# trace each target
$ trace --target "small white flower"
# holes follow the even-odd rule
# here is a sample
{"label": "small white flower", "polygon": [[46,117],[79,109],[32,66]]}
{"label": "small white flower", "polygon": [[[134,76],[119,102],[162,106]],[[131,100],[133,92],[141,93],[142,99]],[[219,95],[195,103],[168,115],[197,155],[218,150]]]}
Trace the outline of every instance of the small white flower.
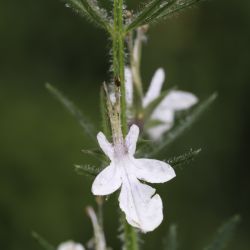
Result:
{"label": "small white flower", "polygon": [[[163,123],[149,129],[146,131],[150,138],[154,140],[159,140],[165,132],[172,128],[174,124],[174,115],[175,111],[184,110],[189,108],[198,102],[198,98],[191,93],[182,91],[175,90],[171,90],[165,97],[155,109],[151,116],[151,120],[157,120]],[[160,96],[161,91],[165,78],[165,73],[163,69],[159,68],[155,73],[152,79],[148,90],[145,96],[142,101],[143,103],[143,107],[145,108],[153,101]],[[130,77],[126,77],[126,75],[132,75],[129,73],[130,69],[126,68],[127,73],[125,75],[126,79],[125,83],[126,89],[126,93],[130,96],[130,100],[132,100],[131,95],[133,95],[132,90],[131,92],[132,78]],[[133,103],[131,101],[126,104],[130,107]]]}
{"label": "small white flower", "polygon": [[109,143],[105,136],[102,132],[99,132],[97,136],[98,142],[102,150],[109,158],[111,162],[95,179],[92,186],[92,191],[94,195],[108,195],[114,192],[121,187],[121,191],[119,197],[119,204],[122,211],[126,214],[126,218],[129,224],[140,229],[141,231],[146,232],[154,230],[163,221],[162,201],[159,195],[155,193],[155,189],[139,181],[141,180],[151,183],[164,183],[175,177],[175,173],[172,167],[168,164],[162,161],[150,159],[135,159],[134,156],[136,149],[136,145],[139,134],[139,129],[136,125],[132,125],[125,139],[121,138],[120,142],[113,144]]}
{"label": "small white flower", "polygon": [[63,243],[62,243],[58,246],[57,250],[85,250],[85,249],[80,243],[76,243],[72,241],[68,241]]}

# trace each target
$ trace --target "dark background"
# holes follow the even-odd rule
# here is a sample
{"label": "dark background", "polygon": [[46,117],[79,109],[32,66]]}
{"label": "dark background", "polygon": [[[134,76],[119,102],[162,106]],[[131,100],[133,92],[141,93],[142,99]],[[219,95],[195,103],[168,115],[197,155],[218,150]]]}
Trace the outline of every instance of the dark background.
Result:
{"label": "dark background", "polygon": [[[96,125],[100,128],[99,99],[99,88],[102,81],[108,79],[109,42],[105,33],[74,14],[58,0],[20,1],[0,1],[0,249],[15,250],[41,249],[29,234],[34,229],[55,245],[68,239],[85,242],[91,237],[92,227],[84,211],[86,205],[94,205],[94,199],[90,192],[91,181],[85,177],[76,175],[73,169],[73,163],[97,163],[92,159],[83,155],[79,150],[93,146],[75,121],[49,94],[44,87],[44,82],[49,81],[62,90],[78,104]],[[181,249],[201,249],[211,238],[216,228],[224,221],[236,213],[242,214],[242,221],[233,240],[228,249],[249,250],[249,186],[249,94],[250,72],[249,67],[250,45],[250,2],[246,0],[236,1],[219,0],[206,2],[150,29],[148,41],[144,47],[142,68],[144,84],[148,85],[155,70],[161,66],[167,70],[167,87],[178,85],[180,89],[194,92],[202,100],[215,91],[219,92],[219,98],[207,113],[180,139],[174,143],[169,151],[163,153],[166,158],[183,153],[190,148],[203,148],[202,153],[194,162],[177,171],[177,178],[167,184],[156,187],[164,201],[165,220],[159,228],[145,237],[144,249],[154,249],[158,247],[170,224],[177,222]],[[107,242],[115,249],[119,249],[117,234],[117,202],[114,195],[105,205],[105,223]],[[138,2],[130,1],[129,6],[141,6]]]}

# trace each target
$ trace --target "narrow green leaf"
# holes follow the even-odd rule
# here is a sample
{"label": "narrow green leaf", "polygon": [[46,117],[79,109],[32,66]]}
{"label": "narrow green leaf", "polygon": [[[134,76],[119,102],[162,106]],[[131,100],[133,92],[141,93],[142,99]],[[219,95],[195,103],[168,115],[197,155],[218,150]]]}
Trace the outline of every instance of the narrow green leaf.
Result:
{"label": "narrow green leaf", "polygon": [[105,156],[101,150],[97,149],[88,150],[86,149],[82,149],[81,152],[85,154],[89,155],[93,157],[101,162],[102,162],[106,161],[107,157]]}
{"label": "narrow green leaf", "polygon": [[49,243],[42,237],[37,233],[35,232],[33,232],[31,233],[33,238],[37,241],[44,250],[56,250],[56,248]]}
{"label": "narrow green leaf", "polygon": [[51,94],[71,113],[77,120],[85,133],[88,134],[95,144],[96,142],[96,133],[94,127],[88,120],[85,115],[83,115],[82,111],[70,100],[66,97],[57,89],[50,84],[48,83],[47,82],[46,87]]}
{"label": "narrow green leaf", "polygon": [[139,27],[143,25],[152,23],[160,20],[172,15],[173,14],[192,6],[203,0],[153,0],[140,12],[136,15],[136,17],[130,22],[126,28],[126,32],[128,32]]}
{"label": "narrow green leaf", "polygon": [[211,105],[215,100],[217,96],[216,92],[207,99],[193,109],[191,111],[179,124],[175,125],[173,129],[172,129],[168,132],[166,134],[162,140],[162,142],[157,144],[153,144],[152,147],[153,149],[149,155],[149,156],[153,156],[160,152],[163,149],[169,145],[173,142],[189,128],[195,123],[198,119]]}
{"label": "narrow green leaf", "polygon": [[97,176],[103,169],[104,168],[98,168],[94,166],[88,165],[75,165],[75,170],[77,174],[82,175],[93,177]]}
{"label": "narrow green leaf", "polygon": [[111,26],[108,19],[108,15],[105,9],[100,8],[98,5],[97,1],[83,0],[62,0],[66,3],[65,6],[68,7],[72,8],[75,12],[82,16],[86,17],[88,20],[105,29],[110,32],[111,30]]}
{"label": "narrow green leaf", "polygon": [[197,4],[202,1],[205,1],[203,0],[176,0],[175,3],[168,8],[165,8],[163,11],[156,13],[156,15],[151,18],[153,18],[160,19],[165,18],[172,15],[184,10],[188,8],[193,6],[193,5]]}
{"label": "narrow green leaf", "polygon": [[125,28],[126,32],[128,32],[137,28],[141,26],[146,23],[147,18],[151,16],[154,12],[164,0],[153,0],[147,4],[136,16],[132,21],[133,22],[129,23],[127,27]]}
{"label": "narrow green leaf", "polygon": [[201,149],[197,149],[197,150],[190,149],[189,151],[181,155],[168,160],[167,162],[173,167],[179,167],[181,165],[186,164],[193,160],[194,160],[194,159],[201,151]]}
{"label": "narrow green leaf", "polygon": [[212,241],[208,246],[203,249],[205,250],[221,250],[225,248],[233,236],[235,230],[240,221],[240,216],[238,215],[236,215],[231,218],[224,224],[219,228],[214,237]]}
{"label": "narrow green leaf", "polygon": [[99,149],[91,149],[93,150],[82,149],[81,151],[85,154],[93,155],[99,157],[99,156],[103,156],[103,154],[101,150]]}
{"label": "narrow green leaf", "polygon": [[173,225],[170,225],[169,231],[167,236],[164,242],[164,250],[177,250],[178,245],[177,242],[177,226],[175,224],[171,224]]}

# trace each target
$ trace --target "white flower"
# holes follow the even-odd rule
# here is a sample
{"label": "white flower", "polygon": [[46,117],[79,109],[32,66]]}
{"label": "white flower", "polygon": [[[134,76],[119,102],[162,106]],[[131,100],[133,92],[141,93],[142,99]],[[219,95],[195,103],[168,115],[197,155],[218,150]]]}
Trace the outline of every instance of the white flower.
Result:
{"label": "white flower", "polygon": [[62,243],[58,246],[57,250],[85,250],[85,249],[80,243],[76,243],[72,241],[68,241],[63,243]]}
{"label": "white flower", "polygon": [[145,181],[151,183],[164,183],[175,177],[175,173],[172,167],[166,163],[162,161],[150,159],[135,159],[134,156],[136,149],[136,145],[139,134],[139,129],[136,125],[132,125],[126,138],[115,144],[110,144],[102,132],[99,132],[97,136],[98,142],[102,150],[109,158],[111,162],[95,179],[92,188],[93,195],[108,195],[114,192],[121,187],[121,191],[119,197],[119,204],[122,211],[126,214],[126,218],[129,224],[140,229],[141,231],[146,232],[154,230],[163,221],[162,201],[159,195],[155,193],[155,189],[139,181]]}
{"label": "white flower", "polygon": [[[174,115],[175,111],[184,110],[189,108],[198,102],[198,98],[191,93],[182,91],[175,90],[171,90],[165,97],[155,109],[152,114],[150,118],[152,120],[157,120],[163,123],[147,130],[146,132],[150,137],[151,139],[155,140],[159,140],[165,132],[172,128],[174,124]],[[165,73],[163,69],[159,68],[155,73],[152,79],[148,90],[142,101],[143,103],[143,107],[145,108],[153,101],[160,96],[161,91],[165,78]],[[131,90],[132,83],[131,70],[128,68],[126,68],[125,75],[126,79],[125,83],[126,89],[126,93],[129,97],[129,102],[126,103],[130,108],[132,104],[131,97],[133,94]]]}

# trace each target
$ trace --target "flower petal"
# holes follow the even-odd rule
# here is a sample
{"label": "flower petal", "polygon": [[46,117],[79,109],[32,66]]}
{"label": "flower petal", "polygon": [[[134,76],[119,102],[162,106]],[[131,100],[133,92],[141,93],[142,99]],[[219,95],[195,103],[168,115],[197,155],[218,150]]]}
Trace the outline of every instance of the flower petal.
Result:
{"label": "flower petal", "polygon": [[92,193],[95,195],[107,195],[112,193],[116,191],[121,185],[121,178],[119,170],[111,161],[111,164],[99,173],[95,179],[92,185]]}
{"label": "flower petal", "polygon": [[83,250],[85,249],[81,244],[73,242],[74,241],[68,241],[63,243],[62,243],[58,246],[57,250]]}
{"label": "flower petal", "polygon": [[147,130],[147,132],[151,139],[156,140],[160,140],[163,134],[169,130],[170,129],[171,129],[174,123],[174,112],[178,110],[187,109],[198,102],[198,98],[192,94],[188,92],[180,91],[171,91],[162,101],[156,108],[153,112],[151,116],[151,119],[155,120],[159,120],[165,123],[166,124],[161,124],[151,128]]}
{"label": "flower petal", "polygon": [[163,110],[164,109],[169,109],[177,111],[178,110],[187,109],[189,108],[198,102],[198,98],[194,95],[191,93],[183,91],[170,91],[170,92],[163,100],[159,105],[158,108]]}
{"label": "flower petal", "polygon": [[137,125],[133,124],[130,128],[128,133],[125,139],[125,141],[128,151],[130,155],[134,155],[136,150],[136,144],[138,139],[139,133],[139,127]]}
{"label": "flower petal", "polygon": [[162,201],[159,195],[155,193],[155,189],[145,184],[140,183],[136,178],[129,177],[129,181],[123,181],[121,192],[119,198],[119,204],[122,211],[126,214],[126,218],[129,224],[140,229],[143,232],[147,232],[152,231],[159,226],[163,219],[162,205]]}
{"label": "flower petal", "polygon": [[159,68],[155,73],[152,79],[148,90],[144,98],[143,99],[143,107],[147,107],[146,106],[160,95],[160,93],[163,83],[165,79],[165,73],[163,69],[161,68]]}
{"label": "flower petal", "polygon": [[131,167],[134,169],[132,170],[137,178],[144,181],[152,183],[162,183],[166,182],[170,180],[176,176],[174,170],[170,165],[165,162],[157,160],[149,159],[134,159],[133,163],[134,163]]}
{"label": "flower petal", "polygon": [[111,161],[113,159],[114,151],[113,145],[108,141],[105,135],[101,132],[100,131],[97,135],[97,138],[99,145],[104,153],[110,158]]}
{"label": "flower petal", "polygon": [[133,101],[133,88],[132,73],[130,68],[129,67],[125,67],[125,81],[126,97],[126,102],[129,107],[132,105]]}

